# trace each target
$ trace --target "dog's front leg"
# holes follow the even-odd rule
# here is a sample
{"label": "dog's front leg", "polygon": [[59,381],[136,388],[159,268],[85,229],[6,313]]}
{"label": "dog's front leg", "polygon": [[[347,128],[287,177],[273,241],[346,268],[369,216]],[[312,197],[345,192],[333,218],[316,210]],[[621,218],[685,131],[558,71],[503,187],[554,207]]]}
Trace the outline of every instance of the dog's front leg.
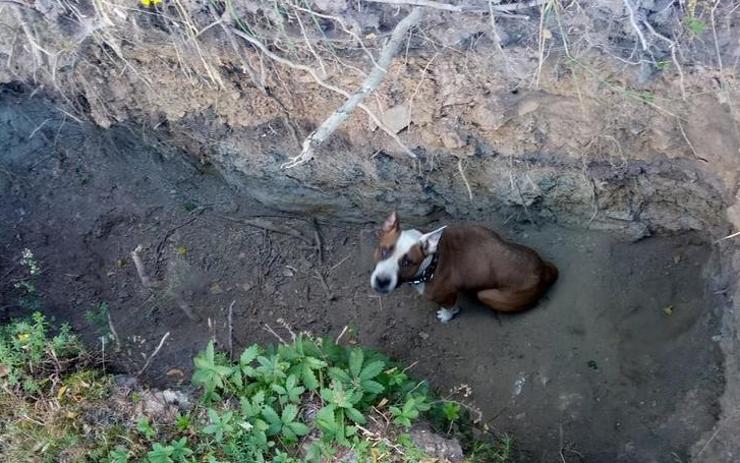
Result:
{"label": "dog's front leg", "polygon": [[456,316],[460,311],[460,310],[456,303],[457,301],[457,293],[453,293],[443,296],[445,297],[438,297],[431,299],[436,303],[440,305],[440,308],[437,312],[437,317],[442,323],[446,323]]}
{"label": "dog's front leg", "polygon": [[437,317],[442,323],[446,323],[456,316],[461,310],[456,306],[452,306],[451,308],[447,308],[441,307],[437,312]]}

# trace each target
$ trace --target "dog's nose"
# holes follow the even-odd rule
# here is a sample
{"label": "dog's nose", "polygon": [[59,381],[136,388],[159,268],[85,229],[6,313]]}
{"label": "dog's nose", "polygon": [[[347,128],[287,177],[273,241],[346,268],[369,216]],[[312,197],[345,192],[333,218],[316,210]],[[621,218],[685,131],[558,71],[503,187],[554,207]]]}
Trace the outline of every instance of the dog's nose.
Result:
{"label": "dog's nose", "polygon": [[387,291],[389,288],[391,283],[391,279],[389,278],[381,277],[377,277],[375,281],[376,289],[380,291]]}

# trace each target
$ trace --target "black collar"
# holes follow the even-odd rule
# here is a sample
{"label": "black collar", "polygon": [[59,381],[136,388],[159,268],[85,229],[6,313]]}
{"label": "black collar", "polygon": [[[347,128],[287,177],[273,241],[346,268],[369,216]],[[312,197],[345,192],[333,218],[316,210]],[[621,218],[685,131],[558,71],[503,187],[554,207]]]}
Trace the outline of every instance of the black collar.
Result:
{"label": "black collar", "polygon": [[428,282],[433,278],[437,265],[439,257],[439,253],[434,253],[431,261],[422,273],[414,279],[406,282],[411,285],[416,285]]}

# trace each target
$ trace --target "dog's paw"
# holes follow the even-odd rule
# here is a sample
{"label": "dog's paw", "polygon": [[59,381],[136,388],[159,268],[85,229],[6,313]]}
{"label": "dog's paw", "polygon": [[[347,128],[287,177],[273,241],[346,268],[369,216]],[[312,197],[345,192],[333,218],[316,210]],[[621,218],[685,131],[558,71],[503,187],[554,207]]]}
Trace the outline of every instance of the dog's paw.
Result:
{"label": "dog's paw", "polygon": [[437,317],[442,323],[446,323],[456,316],[456,314],[460,312],[458,308],[448,309],[442,308],[437,311]]}

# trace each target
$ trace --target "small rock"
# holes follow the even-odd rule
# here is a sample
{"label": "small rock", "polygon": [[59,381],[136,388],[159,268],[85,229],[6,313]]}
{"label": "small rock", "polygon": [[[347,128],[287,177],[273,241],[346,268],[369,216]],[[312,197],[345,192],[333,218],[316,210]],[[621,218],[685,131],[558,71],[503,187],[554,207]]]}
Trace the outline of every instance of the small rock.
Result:
{"label": "small rock", "polygon": [[445,459],[451,462],[462,462],[464,457],[460,442],[455,438],[448,439],[442,436],[433,433],[427,428],[423,426],[417,426],[410,431],[410,436],[414,444],[424,451],[428,456],[444,460]]}
{"label": "small rock", "polygon": [[394,133],[398,133],[409,125],[411,116],[409,106],[402,104],[389,109],[382,114],[382,122]]}
{"label": "small rock", "polygon": [[420,333],[419,331],[419,338],[420,336],[423,340],[427,340],[429,338],[429,334],[425,332],[421,331]]}

